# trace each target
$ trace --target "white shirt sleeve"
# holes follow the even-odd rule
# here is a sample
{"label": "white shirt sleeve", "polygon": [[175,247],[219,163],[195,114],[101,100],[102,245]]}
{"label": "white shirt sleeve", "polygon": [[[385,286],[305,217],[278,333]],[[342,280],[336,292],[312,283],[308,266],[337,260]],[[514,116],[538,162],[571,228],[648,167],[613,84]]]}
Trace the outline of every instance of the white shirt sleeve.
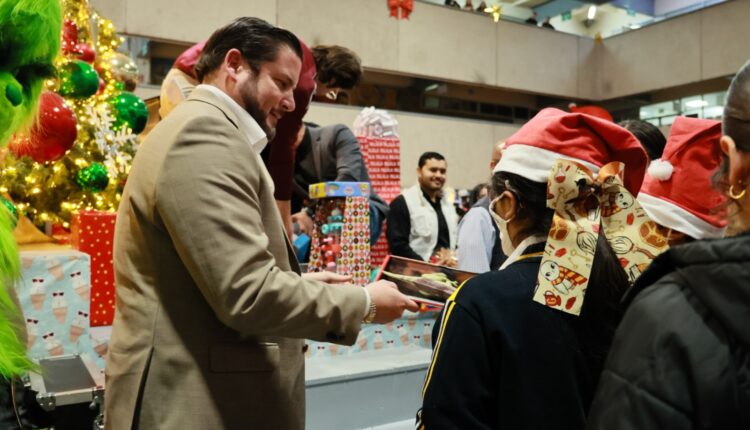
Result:
{"label": "white shirt sleeve", "polygon": [[458,227],[457,249],[458,257],[458,269],[478,273],[482,273],[490,271],[490,264],[492,256],[492,251],[495,241],[495,232],[489,212],[484,207],[476,207],[469,210],[460,223]]}

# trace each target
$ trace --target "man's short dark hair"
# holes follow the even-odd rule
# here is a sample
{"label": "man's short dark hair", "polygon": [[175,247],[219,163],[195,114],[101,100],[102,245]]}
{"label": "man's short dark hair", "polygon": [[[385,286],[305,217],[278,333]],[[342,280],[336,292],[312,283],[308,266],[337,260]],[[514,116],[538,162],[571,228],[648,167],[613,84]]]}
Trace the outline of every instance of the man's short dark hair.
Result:
{"label": "man's short dark hair", "polygon": [[427,160],[434,159],[440,161],[445,159],[442,155],[436,152],[425,152],[419,157],[418,166],[420,168],[424,166],[426,164]]}
{"label": "man's short dark hair", "polygon": [[654,125],[648,122],[641,120],[625,120],[618,124],[632,133],[639,141],[649,157],[653,161],[661,158],[664,149],[666,144],[666,139],[662,132]]}
{"label": "man's short dark hair", "polygon": [[229,50],[234,48],[238,49],[253,71],[257,73],[262,63],[275,61],[280,47],[284,45],[289,47],[302,60],[302,51],[300,43],[296,36],[289,31],[276,27],[262,19],[251,17],[241,17],[214,32],[208,40],[194,69],[199,81],[203,81],[204,77],[219,68]]}
{"label": "man's short dark hair", "polygon": [[335,88],[350,89],[356,86],[361,78],[363,72],[362,71],[361,61],[358,55],[350,49],[336,45],[318,45],[311,48],[312,54],[314,58],[317,70],[317,80],[321,83],[329,87]]}

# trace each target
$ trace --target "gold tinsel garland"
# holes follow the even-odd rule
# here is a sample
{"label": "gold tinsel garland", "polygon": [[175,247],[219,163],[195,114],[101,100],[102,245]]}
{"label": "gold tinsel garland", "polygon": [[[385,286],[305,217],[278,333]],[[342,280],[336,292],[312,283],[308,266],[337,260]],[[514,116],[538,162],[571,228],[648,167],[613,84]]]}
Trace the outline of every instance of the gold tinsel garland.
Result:
{"label": "gold tinsel garland", "polygon": [[[121,135],[118,140],[117,154],[107,154],[102,151],[96,140],[97,131],[109,146],[115,144],[116,136],[112,133],[102,133],[101,123],[97,122],[97,112],[106,112],[108,108],[108,99],[122,90],[124,85],[114,78],[110,64],[123,40],[116,32],[115,27],[111,21],[90,10],[87,0],[62,0],[65,18],[74,22],[78,28],[78,40],[90,44],[96,51],[95,67],[105,84],[103,92],[81,100],[66,98],[66,102],[76,114],[78,135],[75,144],[62,159],[49,163],[39,164],[27,157],[16,158],[10,151],[6,151],[0,174],[0,193],[9,194],[21,213],[25,214],[36,224],[41,226],[48,222],[59,223],[67,228],[73,211],[90,209],[113,211],[117,209],[133,155],[139,142],[137,138],[124,139]],[[102,192],[85,191],[76,182],[77,171],[94,163],[109,162],[109,184]],[[49,80],[46,87],[51,91],[57,90],[59,81]],[[55,64],[59,67],[71,60],[61,54]],[[124,134],[129,135],[129,129]]]}

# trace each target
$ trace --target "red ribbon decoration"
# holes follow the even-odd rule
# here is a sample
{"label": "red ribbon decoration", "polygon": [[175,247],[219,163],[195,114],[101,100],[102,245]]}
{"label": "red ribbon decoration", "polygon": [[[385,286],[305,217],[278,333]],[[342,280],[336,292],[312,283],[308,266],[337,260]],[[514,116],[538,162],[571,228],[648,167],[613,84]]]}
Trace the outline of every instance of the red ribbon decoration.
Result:
{"label": "red ribbon decoration", "polygon": [[400,19],[408,19],[410,14],[413,10],[413,0],[388,0],[388,6],[390,10],[390,17],[399,18],[399,10],[400,12]]}

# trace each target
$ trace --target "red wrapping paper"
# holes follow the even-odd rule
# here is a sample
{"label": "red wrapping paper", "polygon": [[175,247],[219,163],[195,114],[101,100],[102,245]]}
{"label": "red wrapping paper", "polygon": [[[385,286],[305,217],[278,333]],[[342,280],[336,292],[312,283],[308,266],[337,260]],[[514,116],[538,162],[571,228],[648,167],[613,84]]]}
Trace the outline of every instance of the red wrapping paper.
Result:
{"label": "red wrapping paper", "polygon": [[113,255],[114,231],[116,216],[115,212],[90,211],[82,211],[73,215],[71,226],[71,246],[91,256],[91,295],[90,318],[91,326],[102,326],[111,325],[114,317],[115,305]]}

